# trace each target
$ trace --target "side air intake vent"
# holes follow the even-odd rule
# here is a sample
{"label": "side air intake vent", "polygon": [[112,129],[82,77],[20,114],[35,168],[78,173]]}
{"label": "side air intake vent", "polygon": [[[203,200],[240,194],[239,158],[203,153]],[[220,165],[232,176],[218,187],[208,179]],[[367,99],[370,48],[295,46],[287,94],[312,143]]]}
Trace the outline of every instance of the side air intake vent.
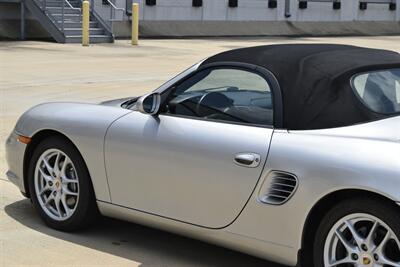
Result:
{"label": "side air intake vent", "polygon": [[298,180],[296,176],[292,174],[281,172],[274,171],[269,175],[264,184],[262,190],[265,193],[260,196],[260,201],[264,203],[275,205],[280,205],[286,202],[292,197],[296,190],[298,186]]}

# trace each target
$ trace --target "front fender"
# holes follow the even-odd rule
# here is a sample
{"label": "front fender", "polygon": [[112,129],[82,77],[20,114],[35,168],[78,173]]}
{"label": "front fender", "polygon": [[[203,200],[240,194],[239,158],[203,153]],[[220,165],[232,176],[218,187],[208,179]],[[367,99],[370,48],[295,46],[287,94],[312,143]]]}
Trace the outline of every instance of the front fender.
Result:
{"label": "front fender", "polygon": [[52,130],[60,133],[64,135],[77,147],[85,161],[92,179],[96,198],[103,201],[111,201],[108,188],[108,184],[104,164],[104,156],[103,152],[104,138],[108,127],[117,119],[131,112],[132,111],[121,108],[91,104],[71,103],[46,103],[34,107],[24,113],[18,121],[15,128],[15,132],[22,135],[34,138],[35,135],[44,130]]}

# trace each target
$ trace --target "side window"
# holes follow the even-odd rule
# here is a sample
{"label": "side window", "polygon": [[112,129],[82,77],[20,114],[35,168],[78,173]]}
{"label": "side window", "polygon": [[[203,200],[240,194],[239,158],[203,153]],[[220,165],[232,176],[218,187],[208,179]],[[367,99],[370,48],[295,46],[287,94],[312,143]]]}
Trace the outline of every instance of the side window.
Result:
{"label": "side window", "polygon": [[360,74],[355,76],[353,80],[353,86],[356,93],[364,103],[366,105],[371,109],[376,112],[387,114],[392,114],[400,112],[400,69],[391,69],[389,70],[383,70]]}
{"label": "side window", "polygon": [[269,84],[262,76],[253,72],[234,68],[216,68],[214,69],[207,69],[197,73],[176,87],[171,94],[165,108],[165,113],[215,120],[264,125],[273,125],[273,105],[271,91]]}

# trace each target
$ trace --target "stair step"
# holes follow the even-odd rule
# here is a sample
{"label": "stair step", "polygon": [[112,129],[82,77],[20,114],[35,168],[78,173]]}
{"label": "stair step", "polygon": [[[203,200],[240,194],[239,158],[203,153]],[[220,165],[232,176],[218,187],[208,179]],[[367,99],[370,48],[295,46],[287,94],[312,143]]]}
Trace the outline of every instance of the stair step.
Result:
{"label": "stair step", "polygon": [[[62,3],[58,3],[54,2],[56,3],[46,3],[46,9],[53,8],[59,8],[61,11]],[[44,7],[42,3],[37,3],[40,8],[43,9]],[[64,8],[68,8],[71,9],[70,6],[65,3],[64,4]],[[71,5],[75,8],[81,8],[80,6],[76,5]]]}
{"label": "stair step", "polygon": [[64,7],[69,7],[69,6],[66,2],[60,1],[51,1],[53,2],[47,1],[42,1],[34,0],[38,6],[42,8],[45,4],[46,7],[54,7],[52,6],[58,7],[56,6],[61,7],[64,3]]}
{"label": "stair step", "polygon": [[[46,3],[61,3],[64,1],[56,1],[50,0],[46,0]],[[72,5],[76,4],[80,4],[82,2],[76,1],[70,1],[68,2]],[[38,1],[41,2],[45,2],[43,1]],[[64,3],[66,3],[65,0]]]}
{"label": "stair step", "polygon": [[[104,35],[91,35],[90,38],[101,38],[105,37],[107,38],[111,38],[110,36]],[[82,38],[82,35],[67,35],[66,38],[72,38],[70,39],[77,38]]]}
{"label": "stair step", "polygon": [[[67,13],[69,14],[64,13],[64,17],[69,17],[67,18],[74,17],[80,17],[80,13]],[[60,17],[63,15],[60,13],[51,13],[52,16],[56,17]]]}
{"label": "stair step", "polygon": [[[109,43],[113,42],[113,38],[111,36],[103,35],[90,35],[90,43]],[[75,35],[73,36],[66,36],[66,43],[81,43],[82,41],[82,36],[80,35]]]}
{"label": "stair step", "polygon": [[[52,14],[52,15],[58,13],[56,14],[61,14],[62,12],[62,8],[60,7],[47,7],[46,10]],[[68,7],[69,8],[64,8],[64,14],[76,14],[80,15],[80,11],[78,10],[72,9]]]}
{"label": "stair step", "polygon": [[[64,28],[79,28],[81,29],[82,27],[82,23],[80,22],[74,22],[64,21]],[[90,21],[89,27],[92,28],[98,28],[98,23],[93,21],[91,23]],[[59,23],[61,23],[61,21],[56,22]]]}
{"label": "stair step", "polygon": [[[46,9],[49,8],[53,7],[57,7],[61,8],[63,6],[59,3],[47,3],[46,5]],[[69,8],[69,7],[66,3],[64,6],[65,8]],[[42,8],[43,10],[43,6],[40,4],[39,5],[41,9]]]}
{"label": "stair step", "polygon": [[[92,27],[90,27],[89,30],[94,30],[92,31],[100,30],[104,30],[102,28]],[[82,28],[65,28],[65,30],[72,30],[70,31],[77,30],[82,30]]]}
{"label": "stair step", "polygon": [[[51,14],[51,17],[58,22],[62,22],[60,21],[64,20],[64,22],[70,21],[68,22],[82,22],[82,16],[79,14],[64,14],[64,18],[62,15],[63,14]],[[94,19],[92,18],[90,18],[90,22],[94,22]]]}
{"label": "stair step", "polygon": [[[82,21],[81,16],[77,15],[78,16],[68,16],[64,15],[64,22],[68,21],[71,22],[79,22],[81,23]],[[56,15],[56,16],[51,14],[51,17],[58,22],[61,22],[62,20],[62,16],[60,15]],[[95,22],[91,17],[90,22]]]}
{"label": "stair step", "polygon": [[[46,6],[49,7],[61,7],[63,3],[61,2],[46,2]],[[77,4],[72,4],[72,7],[77,8],[81,8],[81,5]],[[68,4],[64,2],[64,7],[70,7],[70,5],[68,5]],[[43,3],[38,3],[40,6],[41,8],[43,5]]]}
{"label": "stair step", "polygon": [[[82,33],[82,29],[80,28],[65,28],[64,30],[64,34],[67,36],[80,36]],[[90,28],[89,30],[89,34],[95,36],[100,35],[104,35],[104,30],[100,28]]]}
{"label": "stair step", "polygon": [[[38,1],[36,2],[43,3],[45,2],[47,4],[45,5],[50,4],[57,4],[61,5],[63,3],[67,5],[69,5],[64,1],[59,1],[48,0],[44,1]],[[81,4],[79,2],[75,2],[69,1],[72,6],[78,5],[77,6]]]}
{"label": "stair step", "polygon": [[[82,26],[82,21],[77,19],[75,20],[68,19],[64,19],[64,27],[73,28],[77,28],[77,27],[81,28]],[[97,22],[93,21],[90,21],[89,27],[95,27],[92,25],[96,25],[95,28],[98,25]],[[61,25],[62,23],[62,22],[61,18],[57,18],[57,20],[53,20],[58,24]]]}

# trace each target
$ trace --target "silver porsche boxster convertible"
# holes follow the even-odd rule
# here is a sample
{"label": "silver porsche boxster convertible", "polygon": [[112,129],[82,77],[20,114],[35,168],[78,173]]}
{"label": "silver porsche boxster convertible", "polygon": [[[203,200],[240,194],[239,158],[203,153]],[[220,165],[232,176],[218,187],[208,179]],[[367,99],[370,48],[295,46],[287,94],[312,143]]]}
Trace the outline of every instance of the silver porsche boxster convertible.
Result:
{"label": "silver porsche boxster convertible", "polygon": [[228,51],[211,57],[193,66],[147,95],[93,104],[71,103],[48,103],[35,106],[22,115],[6,143],[6,156],[9,168],[7,175],[32,202],[35,209],[48,226],[64,231],[70,231],[87,226],[100,214],[134,222],[199,239],[291,266],[301,263],[303,267],[358,266],[400,267],[400,54],[390,51],[341,45],[311,45],[291,44],[253,47]]}

